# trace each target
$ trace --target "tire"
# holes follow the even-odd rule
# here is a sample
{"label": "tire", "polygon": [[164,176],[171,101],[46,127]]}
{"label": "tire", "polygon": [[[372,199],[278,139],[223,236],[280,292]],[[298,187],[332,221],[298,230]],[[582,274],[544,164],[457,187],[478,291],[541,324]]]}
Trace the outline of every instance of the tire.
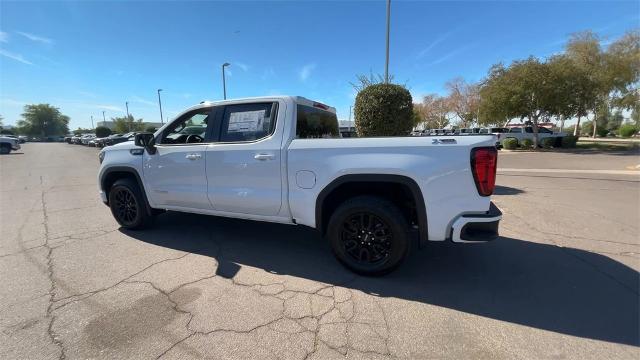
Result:
{"label": "tire", "polygon": [[134,180],[125,178],[117,180],[111,187],[109,191],[109,204],[112,214],[118,223],[124,228],[134,230],[139,230],[149,227],[153,221],[153,217],[147,210],[148,206],[140,188]]}
{"label": "tire", "polygon": [[330,219],[326,235],[334,254],[341,263],[355,273],[368,276],[378,276],[386,274],[394,270],[408,255],[410,248],[410,239],[408,235],[409,225],[402,213],[394,204],[384,199],[372,196],[359,196],[346,201],[337,208]]}
{"label": "tire", "polygon": [[6,144],[1,144],[0,147],[0,154],[8,154],[10,153],[12,149],[10,145]]}

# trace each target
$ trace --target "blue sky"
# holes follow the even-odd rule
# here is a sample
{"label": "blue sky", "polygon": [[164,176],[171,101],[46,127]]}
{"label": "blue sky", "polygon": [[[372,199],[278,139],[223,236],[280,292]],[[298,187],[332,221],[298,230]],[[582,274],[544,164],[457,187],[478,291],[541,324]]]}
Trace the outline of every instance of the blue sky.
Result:
{"label": "blue sky", "polygon": [[[222,99],[221,64],[228,61],[227,93],[229,98],[278,94],[300,95],[335,106],[340,119],[347,119],[356,94],[351,85],[357,74],[384,73],[385,1],[335,2],[63,2],[12,2],[0,1],[0,112],[6,125],[18,121],[25,103],[50,103],[71,117],[71,128],[90,127],[92,114],[98,121],[105,110],[107,118],[124,115],[127,100],[131,114],[149,121],[159,121],[156,90],[161,87],[165,118],[174,116],[187,107],[206,99]],[[444,93],[445,82],[459,75],[470,81],[480,80],[492,64],[530,56],[545,57],[560,51],[569,33],[591,29],[610,40],[639,25],[640,2],[531,1],[415,2],[394,0],[392,4],[390,70],[397,82],[406,84],[418,102],[420,96],[431,92]]]}

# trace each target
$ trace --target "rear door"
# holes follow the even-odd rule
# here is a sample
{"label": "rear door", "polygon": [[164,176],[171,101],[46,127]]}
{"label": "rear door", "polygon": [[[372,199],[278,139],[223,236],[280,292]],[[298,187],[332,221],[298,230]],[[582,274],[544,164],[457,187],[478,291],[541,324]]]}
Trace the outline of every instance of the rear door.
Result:
{"label": "rear door", "polygon": [[258,102],[251,103],[228,105],[220,109],[217,121],[219,128],[215,133],[219,141],[208,146],[206,157],[206,173],[208,181],[208,196],[214,210],[235,213],[266,216],[274,216],[279,213],[282,203],[282,149],[284,115],[286,110],[285,102]]}

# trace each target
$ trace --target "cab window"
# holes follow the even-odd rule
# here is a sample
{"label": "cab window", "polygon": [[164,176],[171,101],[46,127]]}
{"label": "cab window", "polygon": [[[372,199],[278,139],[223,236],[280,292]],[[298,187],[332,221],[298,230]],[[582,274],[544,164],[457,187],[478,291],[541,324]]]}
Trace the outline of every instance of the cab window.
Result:
{"label": "cab window", "polygon": [[253,141],[268,137],[274,132],[275,128],[277,108],[277,103],[253,103],[249,104],[226,105],[222,120],[220,138],[220,142],[234,142]]}

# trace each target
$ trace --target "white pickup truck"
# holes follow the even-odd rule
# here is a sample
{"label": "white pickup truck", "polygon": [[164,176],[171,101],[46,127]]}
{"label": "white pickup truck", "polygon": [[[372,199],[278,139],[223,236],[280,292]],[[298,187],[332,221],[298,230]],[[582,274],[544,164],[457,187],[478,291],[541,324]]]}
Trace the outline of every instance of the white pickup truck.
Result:
{"label": "white pickup truck", "polygon": [[404,260],[415,242],[418,246],[427,241],[480,242],[496,239],[501,212],[489,201],[495,182],[497,155],[494,135],[427,137],[339,138],[337,117],[334,108],[301,97],[277,96],[202,103],[187,110],[154,133],[137,134],[135,141],[107,147],[100,152],[99,191],[103,202],[109,206],[115,218],[123,228],[139,229],[150,225],[155,214],[167,210],[308,226],[316,229],[327,239],[339,261],[358,274],[379,275],[391,271]]}

